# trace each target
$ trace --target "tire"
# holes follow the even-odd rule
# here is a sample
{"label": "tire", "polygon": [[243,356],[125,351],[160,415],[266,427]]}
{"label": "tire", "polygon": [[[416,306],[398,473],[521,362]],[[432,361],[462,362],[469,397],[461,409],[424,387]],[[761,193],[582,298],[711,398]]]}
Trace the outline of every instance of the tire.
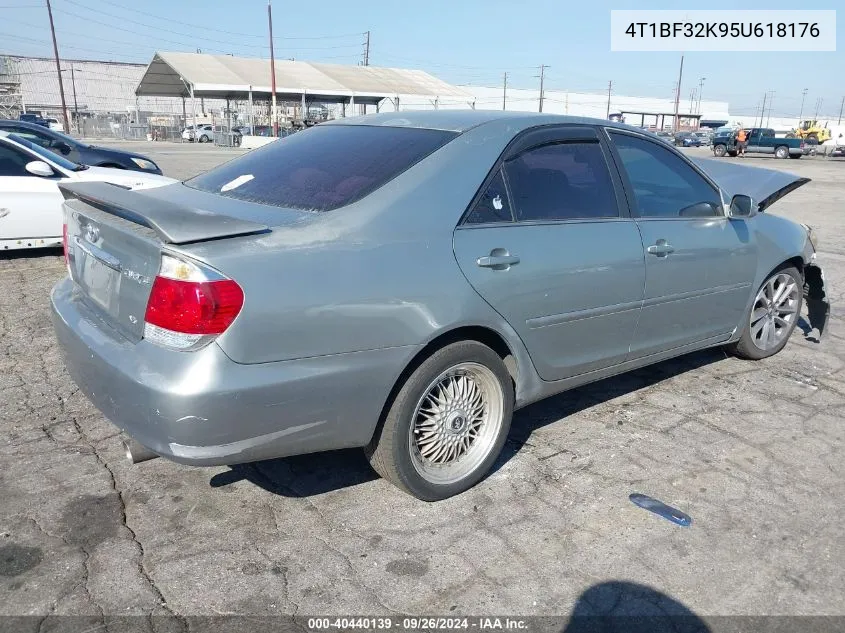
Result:
{"label": "tire", "polygon": [[[511,378],[500,356],[486,345],[473,341],[461,341],[443,347],[421,363],[402,384],[385,415],[382,427],[364,453],[377,473],[404,491],[424,501],[442,500],[467,490],[484,477],[499,455],[508,435],[514,406],[514,390]],[[465,401],[474,394],[482,396],[480,408]],[[440,410],[441,419],[424,414],[426,408]],[[425,444],[421,445],[417,433],[429,429]],[[449,452],[465,449],[462,457],[456,459]],[[456,387],[459,391],[442,391],[444,384]],[[427,452],[428,460],[422,457],[421,450]],[[469,435],[474,427],[476,431],[474,438]],[[431,407],[436,400],[442,403]],[[449,408],[443,413],[443,404]],[[467,443],[461,446],[461,437]],[[473,420],[481,422],[476,427]],[[460,388],[466,395],[460,396]]]}
{"label": "tire", "polygon": [[714,151],[714,155],[718,157],[724,157],[727,152],[727,150],[726,146],[722,144],[717,144],[719,145],[714,146],[713,151]]}
{"label": "tire", "polygon": [[205,143],[209,142],[209,137],[206,135],[202,135],[199,140],[200,143]]}
{"label": "tire", "polygon": [[809,142],[814,144],[818,144],[819,143],[819,139],[817,134],[816,133],[812,133],[807,136],[805,140]]}
{"label": "tire", "polygon": [[[731,351],[738,357],[750,360],[758,360],[775,355],[783,349],[792,333],[800,316],[803,300],[803,278],[794,266],[784,266],[770,274],[760,287],[750,310],[746,315],[743,332],[739,340],[731,346]],[[767,296],[773,294],[776,299],[782,284],[787,284],[786,293],[778,304],[785,309],[775,309],[773,313],[766,305]],[[775,326],[776,321],[770,319],[769,314],[780,314],[782,321],[786,323],[779,331]],[[767,320],[770,327],[774,327],[773,338],[766,340],[767,332]],[[753,317],[759,318],[752,324]],[[789,283],[794,286],[790,290]],[[758,329],[757,324],[762,324]],[[787,314],[787,318],[782,317]]]}
{"label": "tire", "polygon": [[780,159],[785,159],[789,157],[789,150],[787,146],[778,146],[775,150],[775,156]]}

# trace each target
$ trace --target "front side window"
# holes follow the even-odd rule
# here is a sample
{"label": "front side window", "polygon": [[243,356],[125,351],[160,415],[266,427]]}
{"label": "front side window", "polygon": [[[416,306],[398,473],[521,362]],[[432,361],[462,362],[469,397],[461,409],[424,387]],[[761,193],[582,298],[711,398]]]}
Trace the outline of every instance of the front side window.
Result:
{"label": "front side window", "polygon": [[718,191],[673,151],[656,143],[630,135],[611,132],[610,135],[617,149],[635,197],[635,206],[640,217],[672,218],[679,217],[711,217],[723,215],[721,199]]}
{"label": "front side window", "polygon": [[47,135],[25,128],[11,128],[10,132],[30,142],[49,149],[51,147],[53,139]]}
{"label": "front side window", "polygon": [[504,164],[514,206],[514,216],[517,221],[539,221],[618,217],[619,211],[609,171],[599,143],[579,141],[554,143],[527,150]]}
{"label": "front side window", "polygon": [[466,220],[467,224],[474,224],[508,222],[512,222],[512,216],[501,168],[488,185],[481,197],[476,203]]}
{"label": "front side window", "polygon": [[368,195],[443,146],[457,136],[456,132],[414,128],[358,125],[320,125],[273,142],[187,181],[185,185],[204,191],[242,200],[280,207],[318,211],[327,211],[347,205]]}
{"label": "front side window", "polygon": [[24,153],[4,143],[0,143],[0,176],[32,176],[25,170],[26,165],[31,159]]}

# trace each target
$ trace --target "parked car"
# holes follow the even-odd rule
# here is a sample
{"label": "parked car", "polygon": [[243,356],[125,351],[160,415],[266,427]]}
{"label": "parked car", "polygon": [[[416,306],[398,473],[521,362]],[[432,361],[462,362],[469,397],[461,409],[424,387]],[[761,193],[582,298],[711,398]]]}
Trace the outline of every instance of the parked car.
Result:
{"label": "parked car", "polygon": [[674,143],[676,146],[687,147],[698,147],[702,145],[702,140],[691,132],[685,131],[683,132],[679,132],[674,135]]}
{"label": "parked car", "polygon": [[161,175],[161,170],[153,160],[143,155],[118,149],[101,147],[89,144],[62,133],[29,122],[10,120],[0,120],[0,132],[13,133],[57,154],[74,163],[86,165],[130,170]]}
{"label": "parked car", "polygon": [[25,122],[31,123],[45,127],[49,127],[49,122],[40,115],[29,113],[19,113],[19,120]]}
{"label": "parked car", "polygon": [[[778,158],[799,158],[804,155],[807,147],[806,142],[799,138],[788,138],[776,137],[774,130],[769,128],[753,128],[748,131],[746,153],[772,154]],[[715,156],[720,157],[727,155],[733,157],[737,156],[736,131],[731,130],[717,133],[713,140],[713,151]]]}
{"label": "parked car", "polygon": [[51,130],[57,131],[61,132],[64,131],[64,126],[57,119],[53,118],[46,119],[47,123],[47,127]]}
{"label": "parked car", "polygon": [[173,179],[158,175],[118,169],[99,167],[90,167],[72,162],[20,136],[0,131],[0,250],[5,250],[62,246],[63,213],[62,209],[63,197],[59,190],[61,184],[95,181],[106,182],[132,189],[155,187],[178,182]]}
{"label": "parked car", "polygon": [[674,144],[674,135],[670,132],[660,130],[653,133],[662,141],[670,144]]}
{"label": "parked car", "polygon": [[691,133],[700,140],[702,146],[706,146],[712,144],[712,132],[703,130],[699,130]]}
{"label": "parked car", "polygon": [[199,124],[196,128],[194,136],[198,143],[206,143],[214,141],[215,135],[214,125],[209,124]]}
{"label": "parked car", "polygon": [[694,162],[678,150],[636,129],[606,121],[517,112],[439,111],[378,114],[327,122],[246,154],[183,183],[140,192],[99,184],[64,185],[68,275],[52,291],[52,318],[68,370],[84,394],[129,437],[126,448],[133,461],[161,455],[184,464],[231,464],[339,448],[362,447],[375,470],[405,491],[427,501],[445,498],[475,485],[494,464],[507,437],[513,410],[565,390],[696,350],[723,345],[744,359],[768,358],[784,348],[798,320],[806,285],[811,324],[823,331],[828,307],[810,230],[786,218],[764,212],[771,203],[809,180],[786,173],[709,160]]}

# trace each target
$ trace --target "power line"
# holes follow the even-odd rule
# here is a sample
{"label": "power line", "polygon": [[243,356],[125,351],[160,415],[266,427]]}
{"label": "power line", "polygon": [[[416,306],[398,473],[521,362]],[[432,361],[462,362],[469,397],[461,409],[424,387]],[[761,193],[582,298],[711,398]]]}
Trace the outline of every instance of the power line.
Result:
{"label": "power line", "polygon": [[[226,45],[230,51],[234,42],[230,40],[223,40],[201,36],[191,33],[166,28],[159,25],[150,24],[134,20],[133,25],[190,38],[196,40]],[[128,18],[101,10],[93,9],[73,0],[62,0],[65,2],[96,14],[110,17],[122,21],[127,21]],[[347,44],[322,47],[297,47],[291,50],[323,50],[345,48],[356,48],[357,44]],[[63,8],[62,12],[78,18],[91,21],[112,28],[118,28],[110,24],[77,14]],[[254,44],[238,43],[239,47],[244,48],[266,50],[266,44]],[[157,38],[165,42],[164,38]],[[224,54],[229,51],[223,50]]]}
{"label": "power line", "polygon": [[[179,24],[184,24],[181,21],[168,17],[143,11],[116,3],[109,0],[99,0],[99,1],[117,8],[168,22]],[[287,37],[274,37],[274,40],[312,40],[335,39],[347,38],[360,36],[361,32],[343,34],[315,36]],[[265,39],[264,35],[252,33],[242,33],[221,29],[215,29],[207,26],[203,26],[204,30],[212,31],[234,36],[245,37],[251,37]]]}

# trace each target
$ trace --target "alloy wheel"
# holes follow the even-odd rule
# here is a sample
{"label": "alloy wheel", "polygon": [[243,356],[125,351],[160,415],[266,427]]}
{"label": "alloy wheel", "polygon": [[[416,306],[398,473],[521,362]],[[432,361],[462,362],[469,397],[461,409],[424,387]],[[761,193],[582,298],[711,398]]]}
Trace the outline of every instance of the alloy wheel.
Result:
{"label": "alloy wheel", "polygon": [[785,273],[780,273],[771,277],[762,287],[757,294],[750,318],[750,328],[751,338],[755,346],[764,351],[768,351],[777,347],[785,337],[790,334],[798,317],[798,309],[801,290],[793,277]]}

